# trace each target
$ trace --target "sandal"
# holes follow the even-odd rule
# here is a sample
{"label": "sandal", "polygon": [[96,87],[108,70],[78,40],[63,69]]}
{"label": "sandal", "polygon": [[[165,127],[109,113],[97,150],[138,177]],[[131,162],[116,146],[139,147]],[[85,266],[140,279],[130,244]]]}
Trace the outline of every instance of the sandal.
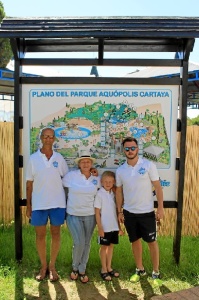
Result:
{"label": "sandal", "polygon": [[39,272],[35,277],[35,278],[37,281],[41,281],[45,279],[48,273],[48,268],[41,268]]}
{"label": "sandal", "polygon": [[71,274],[70,275],[70,279],[73,280],[77,280],[78,279],[78,275],[79,275],[78,271],[72,270]]}
{"label": "sandal", "polygon": [[118,278],[119,276],[119,272],[113,269],[113,270],[108,272],[108,274],[112,277]]}
{"label": "sandal", "polygon": [[50,269],[49,272],[49,280],[52,282],[57,282],[55,281],[59,280],[59,276],[56,270],[54,269]]}
{"label": "sandal", "polygon": [[79,274],[80,276],[80,281],[85,284],[86,283],[90,280],[89,279],[87,275],[85,274]]}
{"label": "sandal", "polygon": [[108,272],[104,273],[101,272],[100,274],[103,280],[107,281],[111,281],[112,280],[110,274]]}

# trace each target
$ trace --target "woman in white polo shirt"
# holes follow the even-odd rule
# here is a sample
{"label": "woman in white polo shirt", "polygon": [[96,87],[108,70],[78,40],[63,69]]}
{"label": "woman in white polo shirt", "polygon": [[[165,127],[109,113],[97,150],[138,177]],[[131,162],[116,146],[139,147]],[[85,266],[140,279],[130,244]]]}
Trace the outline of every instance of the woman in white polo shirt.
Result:
{"label": "woman in white polo shirt", "polygon": [[81,283],[87,283],[89,279],[86,273],[86,266],[88,261],[90,250],[90,243],[93,232],[96,225],[94,205],[94,199],[97,192],[100,186],[100,177],[91,175],[91,171],[92,165],[96,160],[89,155],[91,154],[86,151],[82,151],[81,156],[74,161],[78,164],[79,169],[74,171],[70,171],[63,179],[63,185],[68,188],[67,213],[66,222],[73,239],[72,262],[72,271],[69,277],[73,280],[77,280],[79,275]]}

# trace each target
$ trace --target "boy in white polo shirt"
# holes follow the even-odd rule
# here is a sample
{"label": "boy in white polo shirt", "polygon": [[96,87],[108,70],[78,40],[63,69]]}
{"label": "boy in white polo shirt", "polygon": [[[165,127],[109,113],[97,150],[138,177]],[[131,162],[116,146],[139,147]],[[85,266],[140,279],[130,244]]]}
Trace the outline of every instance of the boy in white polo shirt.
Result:
{"label": "boy in white polo shirt", "polygon": [[120,231],[121,236],[123,233],[118,223],[116,209],[115,196],[113,192],[115,181],[115,176],[114,172],[110,171],[105,171],[101,177],[101,181],[102,187],[98,191],[96,195],[94,204],[95,210],[96,220],[98,228],[98,242],[101,246],[100,248],[101,270],[100,274],[103,280],[107,281],[111,281],[113,277],[119,278],[119,273],[113,269],[111,265],[112,261],[113,252],[114,244],[118,244],[118,235]]}

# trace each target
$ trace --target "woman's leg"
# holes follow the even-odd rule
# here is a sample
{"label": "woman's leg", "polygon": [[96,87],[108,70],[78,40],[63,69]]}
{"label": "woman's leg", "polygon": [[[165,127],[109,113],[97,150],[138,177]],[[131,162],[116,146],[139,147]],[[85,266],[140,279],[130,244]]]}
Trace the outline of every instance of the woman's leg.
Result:
{"label": "woman's leg", "polygon": [[96,225],[95,215],[93,215],[89,216],[81,217],[83,221],[83,230],[84,238],[85,244],[84,242],[83,250],[81,258],[81,262],[79,266],[79,273],[84,274],[86,269],[86,267],[89,257],[90,249],[90,245],[93,232]]}
{"label": "woman's leg", "polygon": [[78,271],[79,269],[79,265],[81,264],[81,260],[84,249],[85,241],[85,236],[83,224],[81,217],[70,215],[68,214],[66,219],[68,228],[71,234],[73,240],[72,259],[72,267],[74,271]]}

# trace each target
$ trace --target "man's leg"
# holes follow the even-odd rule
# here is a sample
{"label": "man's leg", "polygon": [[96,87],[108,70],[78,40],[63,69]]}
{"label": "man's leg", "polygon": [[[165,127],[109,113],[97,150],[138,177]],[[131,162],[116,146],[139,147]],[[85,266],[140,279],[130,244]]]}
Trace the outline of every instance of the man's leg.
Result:
{"label": "man's leg", "polygon": [[151,258],[153,267],[152,276],[152,277],[154,281],[154,285],[159,286],[163,285],[162,284],[162,282],[159,270],[159,247],[157,241],[152,242],[148,243],[150,251]]}
{"label": "man's leg", "polygon": [[158,274],[159,270],[159,249],[157,241],[152,242],[148,243],[149,248],[151,257],[151,259],[153,267],[153,271],[157,272]]}
{"label": "man's leg", "polygon": [[58,226],[50,225],[51,239],[51,249],[50,254],[49,271],[49,277],[51,281],[55,281],[59,279],[59,277],[56,270],[55,265],[58,253],[59,253],[60,245],[60,226]]}
{"label": "man's leg", "polygon": [[47,268],[46,253],[46,225],[42,226],[35,226],[36,238],[36,246],[37,250],[40,260],[41,264],[41,268],[39,273],[36,277],[37,281],[38,279],[39,281],[44,279],[46,275]]}
{"label": "man's leg", "polygon": [[141,239],[139,239],[134,242],[132,242],[132,251],[134,256],[137,269],[142,270],[144,269],[142,259],[142,244]]}
{"label": "man's leg", "polygon": [[133,282],[138,282],[140,280],[140,276],[142,276],[146,275],[146,274],[142,261],[142,244],[141,239],[139,239],[134,242],[132,242],[132,249],[135,260],[136,265],[136,269],[135,274],[134,274],[130,277],[130,281]]}
{"label": "man's leg", "polygon": [[55,265],[57,256],[59,252],[60,246],[60,226],[58,226],[50,225],[51,239],[51,247],[50,258],[49,269],[55,269]]}

